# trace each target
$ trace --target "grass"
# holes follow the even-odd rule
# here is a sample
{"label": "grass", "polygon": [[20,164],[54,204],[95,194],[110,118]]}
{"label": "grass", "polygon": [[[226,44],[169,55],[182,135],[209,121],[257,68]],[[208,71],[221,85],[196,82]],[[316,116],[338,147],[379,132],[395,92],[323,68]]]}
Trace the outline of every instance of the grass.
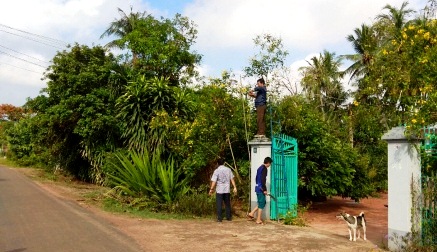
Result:
{"label": "grass", "polygon": [[163,220],[174,219],[192,219],[187,216],[179,214],[175,214],[162,212],[155,212],[150,210],[146,208],[141,208],[133,207],[111,198],[105,198],[102,202],[102,209],[108,212],[126,214],[130,216],[149,219],[150,218]]}
{"label": "grass", "polygon": [[54,181],[58,179],[58,176],[46,170],[40,168],[30,167],[24,167],[9,159],[5,157],[0,157],[0,165],[2,165],[11,168],[19,169],[26,175],[34,180],[42,182],[43,181],[49,180]]}
{"label": "grass", "polygon": [[0,165],[2,165],[14,168],[22,168],[20,167],[11,160],[5,157],[1,156],[0,159]]}

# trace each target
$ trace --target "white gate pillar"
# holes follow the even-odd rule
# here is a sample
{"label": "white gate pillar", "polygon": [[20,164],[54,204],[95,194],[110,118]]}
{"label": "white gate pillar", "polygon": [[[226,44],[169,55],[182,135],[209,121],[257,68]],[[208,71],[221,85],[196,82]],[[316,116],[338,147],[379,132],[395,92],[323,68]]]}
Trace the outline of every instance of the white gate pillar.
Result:
{"label": "white gate pillar", "polygon": [[419,231],[420,223],[420,217],[419,198],[421,194],[421,186],[420,182],[421,174],[421,166],[419,150],[419,140],[415,139],[409,139],[404,135],[405,127],[395,127],[382,136],[382,140],[387,141],[388,145],[388,237],[388,246],[390,250],[399,250],[402,243],[402,237],[413,231]]}
{"label": "white gate pillar", "polygon": [[[256,177],[257,169],[263,164],[265,157],[271,157],[271,141],[267,138],[255,138],[249,142],[250,147],[251,151],[251,159],[250,170],[251,184],[250,193],[251,191],[250,203],[251,209],[257,206],[257,197],[255,191],[256,181]],[[270,197],[266,197],[266,205],[262,213],[262,219],[270,219]],[[266,182],[267,191],[270,193],[270,180],[271,168],[268,168],[268,172]]]}

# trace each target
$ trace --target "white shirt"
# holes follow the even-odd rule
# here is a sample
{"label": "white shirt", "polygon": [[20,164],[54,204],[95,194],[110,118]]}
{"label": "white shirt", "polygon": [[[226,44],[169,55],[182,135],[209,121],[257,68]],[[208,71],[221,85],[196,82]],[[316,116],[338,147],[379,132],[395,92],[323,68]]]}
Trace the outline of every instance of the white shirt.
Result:
{"label": "white shirt", "polygon": [[216,193],[222,194],[225,193],[230,193],[230,180],[234,178],[234,176],[231,169],[223,165],[220,165],[214,172],[211,178],[211,181],[216,182]]}

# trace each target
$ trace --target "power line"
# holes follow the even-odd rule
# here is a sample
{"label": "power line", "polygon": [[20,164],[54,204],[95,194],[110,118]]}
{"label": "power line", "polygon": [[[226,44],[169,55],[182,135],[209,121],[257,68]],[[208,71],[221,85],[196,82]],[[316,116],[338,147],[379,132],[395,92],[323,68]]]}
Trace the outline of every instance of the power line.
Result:
{"label": "power line", "polygon": [[8,56],[19,60],[24,61],[31,64],[44,68],[47,68],[47,66],[43,66],[39,64],[23,59],[10,54],[6,52],[0,50],[0,53],[2,53]]}
{"label": "power line", "polygon": [[0,29],[0,31],[13,35],[20,37],[25,38],[29,40],[33,40],[32,41],[47,45],[48,46],[49,46],[60,49],[64,49],[65,48],[61,47],[51,44],[46,43],[42,41],[37,40],[29,37],[17,34],[10,32]]}
{"label": "power line", "polygon": [[12,30],[18,31],[24,33],[31,35],[48,40],[59,44],[63,46],[69,45],[68,44],[68,43],[58,39],[51,38],[46,36],[40,35],[25,31],[18,29],[2,24],[0,24],[0,26],[8,28]]}
{"label": "power line", "polygon": [[2,45],[0,45],[0,47],[2,47],[6,49],[10,50],[14,52],[28,57],[39,61],[41,62],[50,64],[50,62],[45,61],[29,55],[19,52],[15,50]]}
{"label": "power line", "polygon": [[41,75],[45,74],[40,72],[35,71],[20,67],[13,65],[8,63],[0,62],[0,65],[6,65],[17,68],[31,72],[36,73]]}

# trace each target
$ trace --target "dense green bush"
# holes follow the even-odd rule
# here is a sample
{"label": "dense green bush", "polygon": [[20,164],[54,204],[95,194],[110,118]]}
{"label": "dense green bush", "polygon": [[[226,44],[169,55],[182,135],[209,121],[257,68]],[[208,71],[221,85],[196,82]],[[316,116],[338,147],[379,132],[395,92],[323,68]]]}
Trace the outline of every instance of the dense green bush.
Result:
{"label": "dense green bush", "polygon": [[285,97],[279,104],[277,109],[282,122],[283,129],[285,133],[298,139],[299,155],[299,191],[301,197],[322,197],[340,195],[358,200],[371,194],[376,189],[370,182],[372,170],[369,164],[369,160],[358,154],[357,150],[351,147],[349,143],[337,133],[338,128],[342,127],[346,129],[347,125],[334,120],[327,122],[313,104],[301,96]]}
{"label": "dense green bush", "polygon": [[25,116],[18,121],[10,124],[5,133],[9,148],[8,157],[9,158],[21,166],[34,166],[47,169],[54,169],[55,165],[53,155],[44,144],[42,140],[47,129],[39,127],[42,121],[38,118],[30,116]]}
{"label": "dense green bush", "polygon": [[213,80],[211,84],[203,86],[194,90],[192,97],[195,109],[193,116],[195,120],[191,123],[180,127],[179,130],[184,136],[183,141],[180,146],[174,146],[174,149],[178,151],[181,164],[184,168],[186,173],[196,177],[202,183],[209,182],[209,178],[203,176],[210,173],[215,167],[215,162],[218,157],[222,157],[232,164],[232,152],[236,161],[245,160],[249,160],[248,156],[247,145],[245,137],[246,133],[245,128],[244,114],[249,112],[248,107],[243,107],[242,103],[248,102],[235,96],[239,95],[229,90],[235,88],[230,86],[223,80]]}

